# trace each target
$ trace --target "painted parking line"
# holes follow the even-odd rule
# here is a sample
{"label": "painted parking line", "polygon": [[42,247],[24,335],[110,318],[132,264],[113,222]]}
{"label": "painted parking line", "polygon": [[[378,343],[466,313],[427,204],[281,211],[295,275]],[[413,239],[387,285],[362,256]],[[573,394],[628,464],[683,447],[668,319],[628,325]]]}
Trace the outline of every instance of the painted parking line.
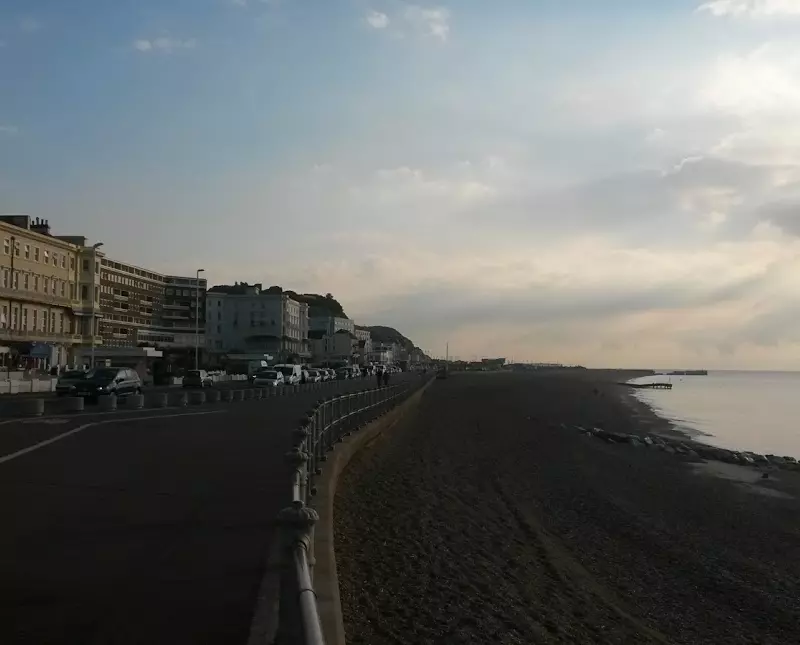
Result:
{"label": "painted parking line", "polygon": [[43,441],[0,458],[0,465],[29,453],[78,433],[90,427],[113,423],[122,423],[136,421],[203,415],[217,414],[226,412],[228,410],[213,410],[207,411],[175,414],[171,415],[154,415],[146,417],[133,417],[113,419],[91,422],[80,426],[51,438]]}

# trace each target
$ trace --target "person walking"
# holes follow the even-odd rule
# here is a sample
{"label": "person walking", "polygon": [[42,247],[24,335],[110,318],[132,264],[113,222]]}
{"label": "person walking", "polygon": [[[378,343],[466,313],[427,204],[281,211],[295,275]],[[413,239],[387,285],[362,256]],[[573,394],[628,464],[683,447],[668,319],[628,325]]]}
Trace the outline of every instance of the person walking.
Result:
{"label": "person walking", "polygon": [[382,383],[382,379],[383,375],[381,371],[376,371],[377,382],[377,386],[380,387],[381,387]]}

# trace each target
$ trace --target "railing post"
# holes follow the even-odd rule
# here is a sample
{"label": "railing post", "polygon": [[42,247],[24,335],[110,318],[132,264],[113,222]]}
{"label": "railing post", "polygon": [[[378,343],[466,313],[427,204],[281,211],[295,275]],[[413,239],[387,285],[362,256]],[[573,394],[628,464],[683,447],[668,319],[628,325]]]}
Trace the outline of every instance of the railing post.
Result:
{"label": "railing post", "polygon": [[292,476],[292,497],[305,502],[307,492],[306,474],[308,458],[307,453],[303,451],[301,447],[295,447],[285,454],[286,463],[293,469]]}
{"label": "railing post", "polygon": [[[293,645],[298,644],[323,645],[320,622],[315,606],[316,602],[315,595],[309,584],[312,578],[314,560],[313,553],[313,540],[314,526],[319,517],[315,510],[306,506],[301,500],[294,500],[291,506],[282,510],[277,517],[281,532],[281,552],[282,558],[278,631],[275,641],[276,645]],[[315,611],[307,612],[303,608],[312,606]],[[312,602],[308,603],[307,598],[310,594]],[[302,566],[305,560],[307,567]]]}

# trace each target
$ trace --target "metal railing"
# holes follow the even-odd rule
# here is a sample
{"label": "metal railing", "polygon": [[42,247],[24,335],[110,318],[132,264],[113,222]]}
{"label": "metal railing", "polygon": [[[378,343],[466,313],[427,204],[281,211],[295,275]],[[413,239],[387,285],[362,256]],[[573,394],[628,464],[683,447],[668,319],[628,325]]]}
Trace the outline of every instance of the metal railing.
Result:
{"label": "metal railing", "polygon": [[429,379],[413,377],[400,383],[385,387],[367,389],[321,399],[293,432],[294,446],[285,456],[291,468],[291,505],[280,512],[278,518],[281,534],[281,564],[278,627],[274,645],[325,645],[313,584],[313,555],[314,527],[319,518],[317,513],[309,504],[317,492],[313,482],[321,473],[321,464],[327,460],[327,454],[348,435],[384,414],[418,390]]}

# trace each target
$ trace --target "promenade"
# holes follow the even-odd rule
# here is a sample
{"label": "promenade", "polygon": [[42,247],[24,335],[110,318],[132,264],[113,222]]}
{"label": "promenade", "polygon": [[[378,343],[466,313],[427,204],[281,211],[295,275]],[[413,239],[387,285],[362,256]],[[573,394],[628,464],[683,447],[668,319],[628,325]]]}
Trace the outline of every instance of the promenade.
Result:
{"label": "promenade", "polygon": [[576,430],[577,425],[624,433],[651,431],[659,421],[627,403],[626,374],[587,372],[569,375],[455,374],[428,387],[417,410],[355,457],[339,481],[335,506],[336,555],[347,645],[529,644],[608,644],[785,645],[796,641],[800,628],[800,540],[797,519],[800,508],[800,472],[775,471],[763,485],[746,485],[705,474],[697,460],[633,444],[609,443]]}
{"label": "promenade", "polygon": [[[275,538],[275,514],[288,503],[290,479],[283,458],[300,417],[320,397],[375,386],[373,379],[355,379],[290,396],[202,406],[9,421],[0,426],[0,643],[46,645],[169,644],[246,644],[271,548]],[[395,375],[394,383],[408,375]]]}

